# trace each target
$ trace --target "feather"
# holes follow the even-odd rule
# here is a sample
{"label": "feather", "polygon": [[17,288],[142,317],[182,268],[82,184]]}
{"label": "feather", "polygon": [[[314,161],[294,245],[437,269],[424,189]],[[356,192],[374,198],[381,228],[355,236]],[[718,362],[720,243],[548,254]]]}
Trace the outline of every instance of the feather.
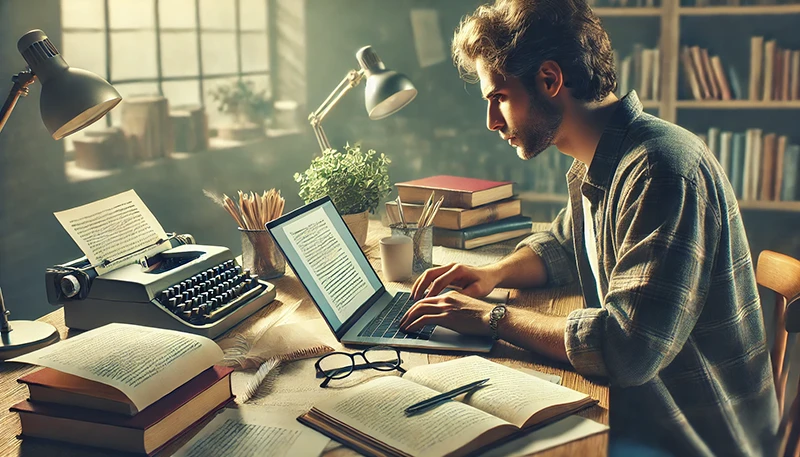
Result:
{"label": "feather", "polygon": [[243,388],[241,395],[237,395],[236,401],[239,405],[245,403],[256,394],[267,375],[279,364],[280,360],[279,358],[272,358],[261,364],[259,368],[254,374],[250,376]]}
{"label": "feather", "polygon": [[291,306],[285,306],[281,309],[274,310],[266,316],[261,318],[258,322],[246,331],[227,338],[218,343],[223,350],[224,354],[222,365],[229,366],[240,369],[252,369],[264,364],[269,357],[256,350],[256,345],[267,332],[270,329],[282,321],[299,307],[303,300],[299,300]]}
{"label": "feather", "polygon": [[208,190],[204,189],[203,188],[203,193],[215,203],[223,207],[225,206],[223,201],[221,197],[220,197],[216,194]]}

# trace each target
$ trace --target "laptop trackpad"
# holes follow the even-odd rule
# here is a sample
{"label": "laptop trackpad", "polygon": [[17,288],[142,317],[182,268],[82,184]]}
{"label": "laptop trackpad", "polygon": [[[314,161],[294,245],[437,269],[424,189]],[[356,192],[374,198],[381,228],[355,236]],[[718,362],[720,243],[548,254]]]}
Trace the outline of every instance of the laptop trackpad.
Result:
{"label": "laptop trackpad", "polygon": [[458,333],[450,329],[440,326],[436,326],[433,332],[430,337],[430,340],[433,341],[452,344],[457,344],[464,341],[465,338],[472,338]]}

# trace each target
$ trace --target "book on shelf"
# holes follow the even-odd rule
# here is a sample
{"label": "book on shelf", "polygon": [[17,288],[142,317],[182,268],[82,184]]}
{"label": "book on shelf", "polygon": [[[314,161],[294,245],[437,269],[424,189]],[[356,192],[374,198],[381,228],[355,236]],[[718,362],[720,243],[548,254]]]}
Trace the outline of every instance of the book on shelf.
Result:
{"label": "book on shelf", "polygon": [[800,171],[797,170],[800,168],[800,145],[794,144],[787,147],[785,152],[781,193],[781,199],[785,201],[792,201],[797,200],[798,196],[797,188],[798,188],[797,182],[800,177]]}
{"label": "book on shelf", "polygon": [[[470,356],[439,363],[414,367],[401,377],[391,376],[381,377],[347,390],[316,405],[297,420],[367,456],[460,456],[472,453],[572,414],[597,403],[589,396],[477,356]],[[410,405],[473,381],[486,378],[490,379],[483,387],[421,413],[408,416],[403,411]]]}
{"label": "book on shelf", "polygon": [[434,227],[433,234],[433,245],[448,247],[459,249],[470,249],[526,235],[531,233],[532,221],[530,217],[519,215],[489,223],[466,228],[461,230],[451,230]]}
{"label": "book on shelf", "polygon": [[694,68],[691,53],[688,46],[682,46],[680,53],[681,67],[682,67],[687,84],[695,100],[703,100],[703,93],[700,86],[699,78]]}
{"label": "book on shelf", "polygon": [[[469,209],[448,207],[440,207],[433,220],[434,227],[456,230],[492,222],[521,214],[521,201],[517,198],[510,198]],[[409,222],[418,220],[421,214],[424,205],[420,204],[403,202],[404,217]],[[396,201],[386,202],[386,210],[391,220],[400,220]]]}
{"label": "book on shelf", "polygon": [[513,183],[505,181],[495,181],[473,178],[444,175],[439,175],[395,184],[401,199],[404,203],[425,203],[433,191],[435,201],[444,196],[441,207],[456,207],[469,209],[513,196]]}
{"label": "book on shelf", "polygon": [[115,323],[103,326],[11,360],[45,367],[18,380],[29,387],[29,399],[13,406],[10,410],[19,413],[23,437],[34,437],[142,454],[153,454],[196,424],[233,400],[230,377],[232,369],[215,365],[224,357],[217,343],[205,337],[176,331]]}
{"label": "book on shelf", "polygon": [[760,100],[761,93],[760,90],[763,86],[762,71],[764,44],[764,36],[751,36],[750,71],[748,97],[750,101],[755,101]]}

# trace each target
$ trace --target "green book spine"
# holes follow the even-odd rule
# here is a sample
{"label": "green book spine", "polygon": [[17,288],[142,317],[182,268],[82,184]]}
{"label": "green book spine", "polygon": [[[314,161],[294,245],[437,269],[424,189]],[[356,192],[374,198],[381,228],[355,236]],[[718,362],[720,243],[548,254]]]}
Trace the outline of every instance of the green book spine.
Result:
{"label": "green book spine", "polygon": [[434,227],[433,240],[433,245],[463,245],[464,242],[472,239],[492,235],[498,233],[524,229],[530,230],[532,226],[532,221],[530,217],[518,215],[486,224],[479,225],[460,230],[451,230]]}

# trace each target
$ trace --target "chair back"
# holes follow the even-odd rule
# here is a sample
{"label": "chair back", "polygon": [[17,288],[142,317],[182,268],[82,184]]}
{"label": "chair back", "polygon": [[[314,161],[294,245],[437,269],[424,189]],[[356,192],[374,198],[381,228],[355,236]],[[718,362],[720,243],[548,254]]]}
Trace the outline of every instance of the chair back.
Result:
{"label": "chair back", "polygon": [[[771,353],[772,368],[780,414],[784,416],[785,393],[789,370],[789,362],[786,358],[787,344],[790,333],[795,334],[800,332],[800,303],[795,303],[800,297],[800,260],[772,251],[764,250],[759,256],[756,269],[756,279],[758,284],[775,292],[776,299],[775,308],[775,337]],[[779,432],[784,456],[800,456],[800,406],[796,395],[788,415],[782,420]]]}

